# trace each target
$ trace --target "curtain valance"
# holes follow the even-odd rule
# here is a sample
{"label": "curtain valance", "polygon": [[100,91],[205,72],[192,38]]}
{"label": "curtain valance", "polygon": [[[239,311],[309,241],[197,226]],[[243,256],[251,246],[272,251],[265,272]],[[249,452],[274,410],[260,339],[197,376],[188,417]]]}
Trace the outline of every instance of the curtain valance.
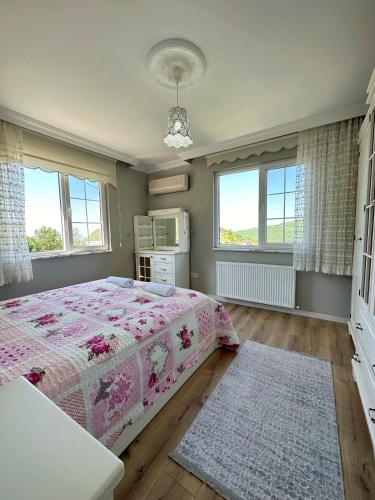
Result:
{"label": "curtain valance", "polygon": [[238,160],[244,160],[254,155],[260,155],[267,152],[277,152],[283,150],[292,150],[297,146],[298,138],[298,134],[293,134],[284,136],[269,140],[258,142],[244,147],[240,147],[208,155],[206,157],[208,167],[225,162],[231,163]]}
{"label": "curtain valance", "polygon": [[116,161],[101,156],[65,143],[24,130],[23,134],[24,148],[23,158],[24,166],[31,168],[40,168],[46,171],[57,171],[65,175],[73,175],[79,178],[108,183],[116,187],[117,186],[116,167]]}

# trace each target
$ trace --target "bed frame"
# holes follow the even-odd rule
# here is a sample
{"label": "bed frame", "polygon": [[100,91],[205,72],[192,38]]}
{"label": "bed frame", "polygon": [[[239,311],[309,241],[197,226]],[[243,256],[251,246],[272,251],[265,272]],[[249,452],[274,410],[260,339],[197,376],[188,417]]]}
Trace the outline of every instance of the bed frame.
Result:
{"label": "bed frame", "polygon": [[115,445],[110,449],[115,455],[120,456],[131,443],[142,431],[148,424],[158,413],[192,375],[218,347],[217,342],[214,342],[212,346],[206,351],[198,362],[193,366],[185,370],[185,371],[173,387],[167,392],[161,395],[149,411],[134,424],[128,427],[116,441]]}

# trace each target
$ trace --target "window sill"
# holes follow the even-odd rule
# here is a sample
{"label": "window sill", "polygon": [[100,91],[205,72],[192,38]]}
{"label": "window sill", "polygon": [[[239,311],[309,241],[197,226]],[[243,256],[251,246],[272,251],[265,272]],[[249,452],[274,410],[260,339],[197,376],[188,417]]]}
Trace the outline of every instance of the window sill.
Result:
{"label": "window sill", "polygon": [[213,247],[212,249],[213,251],[236,252],[247,252],[270,253],[274,253],[293,254],[293,249],[289,248],[267,248],[253,247],[255,248],[247,247],[243,248],[236,246],[232,247]]}
{"label": "window sill", "polygon": [[82,256],[96,254],[110,253],[113,251],[110,249],[102,249],[104,250],[88,251],[76,251],[68,252],[70,251],[54,253],[54,252],[49,253],[37,254],[38,253],[34,254],[31,255],[31,259],[32,261],[37,260],[42,260],[46,259],[59,258],[77,256]]}

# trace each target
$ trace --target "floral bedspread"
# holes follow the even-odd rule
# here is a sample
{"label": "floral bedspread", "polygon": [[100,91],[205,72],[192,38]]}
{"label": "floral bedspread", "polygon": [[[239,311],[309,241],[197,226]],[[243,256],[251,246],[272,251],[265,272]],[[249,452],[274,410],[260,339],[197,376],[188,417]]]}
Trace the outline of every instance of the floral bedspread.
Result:
{"label": "floral bedspread", "polygon": [[144,292],[141,282],[135,282],[135,288],[125,289],[100,280],[0,302],[0,385],[23,375],[87,430],[110,449],[126,427],[145,414],[161,394],[169,390],[185,370],[195,364],[214,342],[235,350],[240,344],[230,319],[223,306],[201,293],[185,289],[177,289],[175,296],[165,298]]}

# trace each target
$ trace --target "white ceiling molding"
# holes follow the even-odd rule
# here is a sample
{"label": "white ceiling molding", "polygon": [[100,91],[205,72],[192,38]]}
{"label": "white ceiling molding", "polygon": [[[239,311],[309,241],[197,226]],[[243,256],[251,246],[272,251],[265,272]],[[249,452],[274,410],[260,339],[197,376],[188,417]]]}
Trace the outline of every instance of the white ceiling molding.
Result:
{"label": "white ceiling molding", "polygon": [[292,134],[304,130],[328,124],[366,114],[368,106],[364,103],[358,103],[301,119],[282,124],[225,141],[218,142],[214,142],[206,146],[198,148],[191,148],[183,152],[179,153],[179,157],[185,160],[205,156],[234,148],[246,146],[258,142],[271,139],[285,135]]}
{"label": "white ceiling molding", "polygon": [[203,77],[206,70],[206,59],[200,48],[190,41],[175,38],[164,40],[159,42],[151,48],[146,58],[146,66],[148,71],[153,79],[163,86],[175,90],[176,88],[176,67],[179,71],[179,79],[178,81],[179,87],[184,89],[192,86]]}
{"label": "white ceiling molding", "polygon": [[298,138],[298,134],[293,134],[285,136],[260,142],[245,147],[233,149],[209,155],[206,156],[207,164],[208,167],[225,162],[231,163],[237,160],[244,160],[254,155],[260,155],[266,152],[277,152],[283,150],[289,150],[293,149],[297,146]]}
{"label": "white ceiling molding", "polygon": [[136,163],[136,164],[129,167],[130,169],[134,170],[148,174],[151,172],[152,165],[143,163],[141,162]]}
{"label": "white ceiling molding", "polygon": [[0,119],[4,120],[32,131],[58,140],[75,146],[98,154],[112,159],[124,161],[133,165],[138,163],[138,160],[125,153],[118,151],[82,137],[50,125],[46,123],[4,107],[0,105]]}
{"label": "white ceiling molding", "polygon": [[153,165],[149,165],[147,171],[148,173],[152,173],[158,171],[166,170],[174,168],[176,168],[184,166],[188,166],[191,164],[190,163],[184,160],[179,158],[179,159],[169,161],[159,164]]}
{"label": "white ceiling molding", "polygon": [[[123,152],[112,149],[74,134],[65,131],[38,120],[4,107],[0,106],[0,118],[40,134],[44,135],[109,158],[123,161],[132,165],[132,169],[147,173],[190,165],[186,160],[218,153],[227,150],[247,146],[259,142],[294,133],[311,128],[366,114],[368,106],[364,103],[359,103],[283,124],[228,140],[217,142],[198,148],[192,148],[180,152],[177,159],[154,165],[146,163]],[[374,88],[375,78],[375,72],[368,87]]]}

